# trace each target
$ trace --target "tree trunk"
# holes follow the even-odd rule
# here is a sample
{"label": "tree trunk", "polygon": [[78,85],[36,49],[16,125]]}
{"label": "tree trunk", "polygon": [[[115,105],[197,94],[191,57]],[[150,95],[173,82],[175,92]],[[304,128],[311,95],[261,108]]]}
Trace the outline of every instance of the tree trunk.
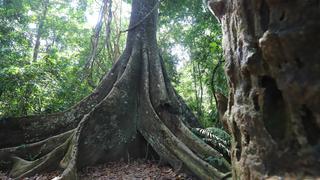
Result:
{"label": "tree trunk", "polygon": [[[88,84],[89,85],[93,88],[97,87],[96,86],[96,84],[93,78],[93,67],[99,53],[99,48],[98,50],[99,44],[101,31],[103,24],[103,20],[105,17],[107,10],[111,9],[111,3],[112,1],[107,0],[103,0],[103,4],[101,6],[99,14],[97,23],[94,29],[94,31],[91,37],[91,49],[89,54],[86,60],[86,63],[84,69],[84,79],[87,80]],[[106,38],[106,43],[110,43],[108,42],[110,41],[108,31],[106,35],[108,38],[107,40]],[[110,27],[110,24],[105,25],[109,27]]]}
{"label": "tree trunk", "polygon": [[[159,156],[162,161],[170,163],[176,169],[187,169],[202,179],[220,179],[228,174],[218,170],[203,159],[210,157],[218,157],[224,159],[222,154],[205,143],[190,131],[188,127],[198,127],[199,125],[193,114],[177,94],[171,85],[164,69],[164,65],[157,46],[156,34],[159,0],[132,0],[132,12],[127,40],[126,48],[123,54],[93,93],[75,106],[64,112],[48,116],[37,116],[2,120],[0,127],[0,159],[2,164],[13,162],[10,175],[16,179],[58,167],[65,169],[60,179],[77,179],[77,169],[87,166],[127,157],[144,157],[148,152],[146,146],[150,145]],[[229,163],[223,159],[224,169],[229,169]]]}
{"label": "tree trunk", "polygon": [[320,33],[320,0],[314,0],[238,0],[234,1],[228,0],[213,0],[208,4],[218,19],[222,21],[223,37],[223,45],[226,62],[225,70],[228,76],[230,88],[228,107],[226,114],[229,128],[233,138],[231,154],[233,174],[234,179],[260,179],[272,176],[279,176],[303,179],[307,176],[319,176],[320,172],[320,73]]}
{"label": "tree trunk", "polygon": [[35,44],[34,48],[33,57],[33,62],[35,62],[37,60],[40,46],[40,42],[41,36],[43,32],[43,28],[47,13],[48,12],[49,0],[45,0],[43,3],[44,8],[41,15],[39,17],[39,22],[37,32]]}

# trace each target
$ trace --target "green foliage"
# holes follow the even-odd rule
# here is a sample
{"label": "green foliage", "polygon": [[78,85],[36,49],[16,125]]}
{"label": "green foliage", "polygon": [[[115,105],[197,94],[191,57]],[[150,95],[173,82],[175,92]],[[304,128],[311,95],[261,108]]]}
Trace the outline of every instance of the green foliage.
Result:
{"label": "green foliage", "polygon": [[172,79],[178,92],[186,101],[205,127],[215,126],[219,125],[215,101],[213,97],[214,90],[225,94],[229,93],[223,68],[223,64],[217,68],[217,72],[213,72],[219,61],[223,61],[222,56],[221,40],[222,35],[220,26],[216,20],[203,4],[202,0],[174,0],[172,1],[161,1],[160,14],[160,18],[159,41],[162,48],[170,55],[166,60],[166,64],[177,64],[173,67],[169,66],[169,72]]}
{"label": "green foliage", "polygon": [[231,144],[230,143],[230,135],[220,128],[211,127],[209,128],[204,128],[206,129],[198,128],[193,128],[192,131],[205,142],[208,144],[223,155],[222,157],[214,157],[210,156],[205,159],[207,162],[221,170],[225,172],[229,171],[228,170],[225,166],[224,162],[226,158],[226,160],[230,161],[230,151],[229,149]]}
{"label": "green foliage", "polygon": [[223,148],[227,148],[227,150],[230,146],[230,135],[223,130],[219,128],[211,127],[209,128],[204,128],[206,129],[198,128],[194,128],[193,131],[195,134],[202,138],[209,139],[213,141],[217,146],[223,146]]}
{"label": "green foliage", "polygon": [[[92,87],[88,86],[87,82],[82,80],[83,69],[87,56],[90,50],[90,43],[92,27],[88,27],[86,17],[89,6],[94,2],[85,0],[69,2],[71,0],[50,0],[40,39],[39,55],[36,61],[32,61],[35,41],[39,29],[39,22],[44,6],[43,1],[15,0],[10,1],[4,0],[0,7],[0,116],[21,116],[40,113],[50,113],[64,110],[77,102],[92,91]],[[111,67],[112,62],[106,58],[105,51],[100,51],[98,56],[102,57],[100,63],[103,68],[103,72],[96,70],[94,75],[96,79],[100,79],[103,74]]]}
{"label": "green foliage", "polygon": [[230,135],[220,128],[211,127],[206,129],[198,128],[193,128],[192,131],[205,142],[208,144],[223,155],[222,157],[211,157],[211,156],[206,158],[206,161],[213,165],[213,166],[218,168],[224,171],[224,170],[227,171],[227,169],[224,169],[224,159],[226,159],[230,162],[230,151],[229,149],[231,144],[230,141]]}
{"label": "green foliage", "polygon": [[228,172],[229,170],[225,168],[223,161],[224,160],[220,157],[214,157],[210,156],[206,158],[205,161],[206,161],[214,167],[218,168],[219,169],[224,172]]}
{"label": "green foliage", "polygon": [[226,153],[227,155],[229,150],[230,144],[230,135],[220,128],[210,127],[211,128],[206,128],[204,129],[200,128],[196,128],[192,129],[195,134],[202,138],[203,138],[204,141],[209,142],[216,148],[220,149],[222,151],[226,151]]}

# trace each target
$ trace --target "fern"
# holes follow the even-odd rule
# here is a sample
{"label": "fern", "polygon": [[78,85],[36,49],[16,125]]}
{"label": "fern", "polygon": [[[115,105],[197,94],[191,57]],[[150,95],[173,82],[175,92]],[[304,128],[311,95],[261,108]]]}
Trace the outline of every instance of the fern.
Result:
{"label": "fern", "polygon": [[226,172],[230,171],[230,169],[229,165],[225,165],[229,163],[230,163],[230,149],[229,151],[230,143],[230,135],[223,130],[218,128],[212,127],[208,128],[204,128],[206,129],[198,128],[193,128],[192,131],[205,142],[213,148],[222,154],[224,156],[218,157],[214,157],[210,156],[205,159],[207,162],[220,170],[224,172]]}
{"label": "fern", "polygon": [[218,151],[226,156],[229,156],[230,154],[230,149],[229,151],[230,143],[230,135],[221,129],[213,127],[208,128],[204,129],[200,128],[196,128],[192,129],[195,134],[201,138],[208,144]]}

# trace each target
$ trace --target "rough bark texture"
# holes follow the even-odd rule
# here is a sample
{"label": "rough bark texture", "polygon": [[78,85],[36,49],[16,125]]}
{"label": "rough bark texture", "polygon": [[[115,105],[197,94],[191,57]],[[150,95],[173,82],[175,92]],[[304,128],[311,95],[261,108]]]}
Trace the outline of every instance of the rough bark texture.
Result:
{"label": "rough bark texture", "polygon": [[[157,9],[158,2],[154,0],[133,0],[131,20],[128,35],[126,48],[123,54],[106,76],[95,92],[70,109],[64,112],[47,116],[37,116],[21,118],[9,118],[1,121],[0,128],[0,165],[7,166],[12,166],[10,175],[16,179],[59,167],[64,169],[61,179],[77,179],[77,169],[90,165],[118,159],[122,157],[144,157],[149,153],[147,146],[150,145],[159,156],[162,161],[170,163],[176,169],[183,168],[189,170],[202,179],[220,179],[226,175],[202,159],[212,156],[224,158],[222,154],[205,143],[192,133],[188,128],[200,126],[196,119],[180,97],[176,93],[171,85],[164,69],[164,65],[158,50],[156,38],[156,26],[158,14]],[[229,163],[224,160],[224,168],[229,169]]]}
{"label": "rough bark texture", "polygon": [[209,5],[218,19],[222,21],[223,37],[223,45],[226,62],[225,68],[229,79],[230,91],[228,109],[225,115],[228,121],[228,126],[233,138],[231,154],[234,179],[259,179],[273,175],[285,176],[286,173],[302,178],[306,176],[319,176],[320,170],[320,75],[320,0],[212,0]]}

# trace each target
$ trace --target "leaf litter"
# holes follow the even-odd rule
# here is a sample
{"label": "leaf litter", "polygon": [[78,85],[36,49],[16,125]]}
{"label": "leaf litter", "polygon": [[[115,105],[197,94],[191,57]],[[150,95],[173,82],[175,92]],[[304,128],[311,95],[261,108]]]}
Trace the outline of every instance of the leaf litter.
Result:
{"label": "leaf litter", "polygon": [[[81,170],[78,175],[80,180],[172,180],[195,180],[196,178],[181,172],[175,172],[171,167],[167,166],[159,165],[158,162],[152,161],[138,160],[134,160],[136,161],[128,162],[121,161],[117,162],[111,162],[104,164],[96,166],[91,167],[87,167]],[[37,174],[31,177],[26,177],[21,180],[57,180],[62,171],[57,171],[47,173]],[[14,180],[9,178],[7,173],[0,172],[0,180]]]}

